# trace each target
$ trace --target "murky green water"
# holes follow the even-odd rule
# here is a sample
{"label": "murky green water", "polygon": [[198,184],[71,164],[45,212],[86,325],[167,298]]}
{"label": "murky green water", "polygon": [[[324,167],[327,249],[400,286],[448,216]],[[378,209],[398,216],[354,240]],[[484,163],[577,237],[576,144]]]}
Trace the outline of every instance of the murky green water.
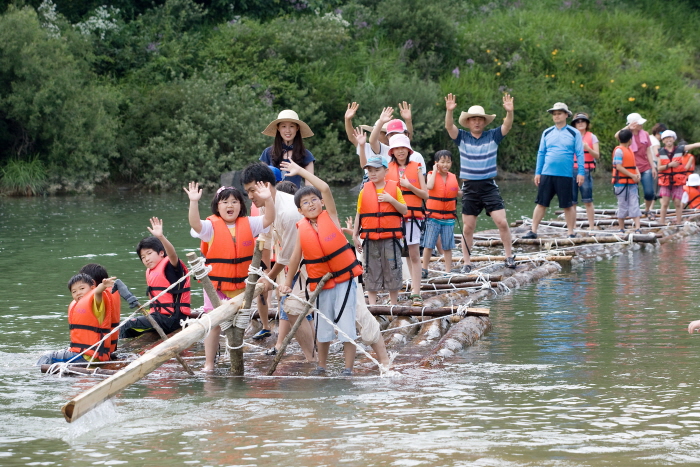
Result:
{"label": "murky green water", "polygon": [[[198,246],[187,234],[185,195],[116,194],[112,196],[35,199],[0,199],[0,266],[3,290],[0,300],[0,465],[161,465],[311,466],[328,465],[450,466],[454,465],[509,466],[689,465],[700,463],[700,412],[698,374],[700,367],[700,336],[691,336],[684,330],[689,321],[700,318],[696,280],[700,275],[700,242],[697,238],[651,251],[630,252],[611,260],[587,264],[490,302],[494,331],[444,368],[432,370],[405,369],[396,378],[315,379],[293,378],[258,379],[190,378],[177,371],[158,371],[70,426],[64,421],[59,409],[68,399],[94,384],[92,379],[44,377],[32,365],[43,351],[60,348],[66,344],[67,279],[84,263],[98,261],[144,296],[144,269],[132,250],[145,231],[151,214],[164,218],[168,236],[182,253]],[[534,188],[526,183],[503,183],[511,220],[531,213]],[[599,207],[614,207],[614,200],[605,188],[595,189]],[[351,196],[340,196],[343,211],[352,212]],[[478,227],[492,228],[485,218]]]}

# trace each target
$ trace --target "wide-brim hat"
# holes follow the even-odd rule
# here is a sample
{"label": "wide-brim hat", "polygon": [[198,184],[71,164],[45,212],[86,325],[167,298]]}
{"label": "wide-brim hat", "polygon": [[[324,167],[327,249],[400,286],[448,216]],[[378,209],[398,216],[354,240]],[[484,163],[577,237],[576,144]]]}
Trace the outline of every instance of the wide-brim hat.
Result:
{"label": "wide-brim hat", "polygon": [[392,155],[394,149],[403,147],[409,149],[409,156],[414,152],[411,146],[410,139],[406,135],[402,134],[395,134],[389,138],[389,149],[388,154]]}
{"label": "wide-brim hat", "polygon": [[570,118],[572,116],[572,112],[568,109],[568,107],[565,103],[559,102],[558,102],[554,104],[552,108],[548,109],[547,112],[552,113],[557,110],[566,112]]}
{"label": "wide-brim hat", "polygon": [[687,181],[687,186],[700,186],[700,175],[695,173],[690,175]]}
{"label": "wide-brim hat", "polygon": [[578,120],[583,120],[589,123],[590,123],[590,119],[588,115],[586,113],[580,112],[582,113],[578,113],[572,117],[572,124]]}
{"label": "wide-brim hat", "polygon": [[[373,126],[367,125],[360,125],[360,128],[365,131],[372,132],[374,128],[379,122],[379,120],[377,120]],[[388,122],[382,126],[381,131],[385,132],[386,134],[387,130],[387,126]]]}
{"label": "wide-brim hat", "polygon": [[643,118],[642,117],[639,113],[632,113],[627,116],[626,120],[628,125],[634,123],[636,123],[640,125],[643,125],[647,120]]}
{"label": "wide-brim hat", "polygon": [[489,124],[495,119],[496,115],[494,114],[485,114],[484,107],[476,105],[470,107],[467,112],[461,112],[459,119],[459,124],[467,129],[469,126],[466,120],[472,117],[483,117],[485,120],[485,125]]}
{"label": "wide-brim hat", "polygon": [[304,122],[299,119],[298,115],[295,111],[287,109],[280,112],[278,115],[277,119],[271,122],[262,133],[268,136],[275,137],[278,131],[277,127],[280,122],[293,122],[298,125],[302,138],[307,138],[314,135],[309,126]]}

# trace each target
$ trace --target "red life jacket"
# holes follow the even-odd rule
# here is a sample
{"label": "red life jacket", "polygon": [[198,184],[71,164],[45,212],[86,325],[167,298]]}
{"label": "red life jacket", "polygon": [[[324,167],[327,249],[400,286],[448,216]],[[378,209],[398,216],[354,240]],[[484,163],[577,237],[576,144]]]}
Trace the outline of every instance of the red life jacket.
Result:
{"label": "red life jacket", "polygon": [[[408,209],[404,217],[409,218],[425,218],[423,203],[423,199],[418,196],[408,189],[404,190],[402,187],[402,193]],[[416,161],[411,161],[405,166],[404,177],[413,185],[420,188],[418,175],[420,172],[420,166]],[[393,159],[389,164],[387,173],[384,180],[388,181],[391,180],[399,183],[399,166]]]}
{"label": "red life jacket", "polygon": [[213,265],[209,277],[217,290],[228,291],[245,288],[245,281],[249,274],[248,270],[254,253],[255,243],[248,217],[237,217],[235,225],[235,237],[232,237],[229,228],[221,217],[213,215],[206,218],[212,222],[214,233],[213,241],[211,246],[206,242],[201,242],[200,248],[206,259],[206,264]]}
{"label": "red life jacket", "polygon": [[[623,154],[622,163],[623,168],[634,174],[639,174],[636,166],[634,154],[631,149],[621,146],[617,146],[613,151],[613,157],[617,149],[621,149]],[[620,172],[616,169],[615,164],[613,164],[612,177],[612,184],[635,184],[637,183],[630,177]]]}
{"label": "red life jacket", "polygon": [[700,207],[700,187],[696,186],[688,186],[684,186],[684,191],[688,196],[688,201],[685,207],[691,209],[696,209]]}
{"label": "red life jacket", "polygon": [[[587,170],[591,170],[595,169],[596,165],[595,159],[589,151],[584,150],[584,168]],[[583,142],[591,148],[593,147],[592,137],[592,133],[587,130],[583,136]],[[574,170],[578,170],[578,164],[577,159],[578,158],[574,157]]]}
{"label": "red life jacket", "polygon": [[316,219],[318,232],[313,227],[308,219],[304,218],[297,222],[297,227],[308,278],[307,282],[310,290],[314,291],[321,278],[329,271],[334,276],[324,284],[324,289],[331,289],[337,284],[350,280],[354,277],[359,276],[363,273],[363,269],[350,245],[342,231],[334,224],[327,211],[323,211]]}
{"label": "red life jacket", "polygon": [[[371,240],[394,238],[398,239],[403,238],[402,215],[395,209],[391,203],[385,202],[379,203],[375,185],[370,181],[365,183],[362,192],[362,198],[360,206],[360,229],[359,234],[361,238],[368,238]],[[397,182],[388,180],[385,183],[384,192],[395,196],[397,189]]]}
{"label": "red life jacket", "polygon": [[[105,315],[101,324],[93,312],[93,304],[95,289],[92,289],[77,302],[73,301],[69,306],[68,317],[70,336],[70,351],[80,353],[99,342],[102,338],[112,330],[113,300],[104,298],[112,294],[108,292],[103,293],[103,303],[105,307]],[[88,350],[84,354],[100,361],[107,361],[110,357],[110,338],[97,348]]]}
{"label": "red life jacket", "polygon": [[458,182],[456,177],[453,173],[449,172],[445,181],[440,173],[436,175],[433,189],[429,190],[429,197],[426,203],[426,211],[427,217],[437,219],[451,219],[456,218],[456,200],[459,190]]}
{"label": "red life jacket", "polygon": [[[172,315],[177,310],[188,316],[190,315],[190,279],[188,276],[185,281],[162,296],[155,302],[150,305],[151,309],[151,313],[160,313],[167,316]],[[147,293],[149,299],[154,298],[171,285],[165,274],[165,268],[170,261],[166,255],[154,268],[146,270]],[[181,260],[180,263],[185,273],[187,273],[187,268]]]}
{"label": "red life jacket", "polygon": [[682,151],[682,147],[677,146],[673,148],[673,152],[670,156],[664,146],[658,152],[660,165],[666,165],[673,161],[677,161],[680,165],[676,167],[668,167],[661,171],[659,171],[658,178],[659,186],[682,186],[686,183],[688,175],[686,172],[685,165],[688,161],[688,157],[685,157]]}

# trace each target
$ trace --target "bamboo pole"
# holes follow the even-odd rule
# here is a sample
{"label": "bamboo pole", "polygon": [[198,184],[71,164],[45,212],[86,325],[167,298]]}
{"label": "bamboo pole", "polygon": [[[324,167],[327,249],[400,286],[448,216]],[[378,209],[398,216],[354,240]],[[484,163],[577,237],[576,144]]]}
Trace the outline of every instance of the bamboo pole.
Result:
{"label": "bamboo pole", "polygon": [[[412,306],[371,305],[368,307],[372,315],[377,316],[416,316],[437,317],[450,315],[456,312],[457,307],[450,307],[428,306],[424,307]],[[490,316],[490,310],[486,308],[469,307],[466,313],[467,316]]]}
{"label": "bamboo pole", "polygon": [[296,333],[301,324],[303,323],[311,309],[311,305],[317,298],[326,282],[332,277],[332,273],[326,273],[321,279],[305,305],[302,313],[297,318],[289,333],[284,339],[271,365],[266,374],[270,376],[273,374],[287,347]]}
{"label": "bamboo pole", "polygon": [[[70,423],[86,413],[98,404],[130,385],[144,377],[174,356],[185,350],[205,336],[210,329],[224,322],[233,318],[241,307],[243,296],[238,296],[194,321],[198,325],[192,324],[166,341],[162,342],[157,346],[129,364],[114,375],[77,396],[62,407],[62,411],[66,420]],[[260,283],[255,290],[255,295],[262,292],[263,287]]]}

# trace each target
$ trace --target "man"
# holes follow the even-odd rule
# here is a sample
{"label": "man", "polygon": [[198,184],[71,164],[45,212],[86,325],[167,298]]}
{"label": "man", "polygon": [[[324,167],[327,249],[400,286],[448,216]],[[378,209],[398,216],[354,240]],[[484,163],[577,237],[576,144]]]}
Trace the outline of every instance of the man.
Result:
{"label": "man", "polygon": [[574,156],[578,165],[576,180],[578,186],[583,185],[585,172],[583,140],[580,132],[567,124],[566,120],[573,115],[565,103],[558,102],[548,111],[552,116],[554,125],[543,132],[539,147],[534,182],[538,189],[531,230],[522,238],[529,239],[536,239],[538,227],[545,214],[555,194],[558,198],[560,208],[564,209],[569,239],[575,237],[574,229],[576,217],[576,209],[573,203],[573,176]]}
{"label": "man", "polygon": [[498,145],[511,129],[514,116],[513,98],[507,92],[503,98],[503,106],[506,111],[506,117],[500,127],[486,131],[485,127],[494,120],[495,115],[486,115],[482,106],[473,106],[460,114],[459,123],[471,131],[460,130],[453,123],[453,112],[456,107],[455,95],[450,94],[445,98],[446,106],[445,127],[449,135],[458,146],[460,154],[460,178],[463,182],[462,215],[464,240],[463,247],[464,260],[463,273],[471,272],[470,254],[477,217],[484,208],[497,227],[504,246],[506,267],[515,268],[516,264],[511,247],[511,235],[506,216],[504,203],[494,179],[497,174],[497,155]]}

